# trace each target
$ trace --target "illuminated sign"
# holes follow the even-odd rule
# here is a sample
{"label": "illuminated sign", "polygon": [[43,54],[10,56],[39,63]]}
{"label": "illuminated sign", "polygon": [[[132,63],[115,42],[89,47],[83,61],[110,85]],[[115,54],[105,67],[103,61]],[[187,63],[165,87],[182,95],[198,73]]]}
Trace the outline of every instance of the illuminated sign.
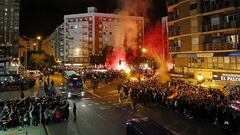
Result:
{"label": "illuminated sign", "polygon": [[240,74],[236,73],[225,73],[217,72],[213,72],[213,79],[215,80],[230,81],[236,82],[240,82]]}

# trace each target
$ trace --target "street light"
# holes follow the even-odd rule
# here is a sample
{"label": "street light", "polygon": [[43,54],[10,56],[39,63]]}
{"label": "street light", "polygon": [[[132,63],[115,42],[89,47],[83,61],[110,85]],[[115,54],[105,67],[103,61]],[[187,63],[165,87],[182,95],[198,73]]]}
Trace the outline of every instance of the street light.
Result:
{"label": "street light", "polygon": [[145,53],[147,52],[147,49],[146,48],[142,48],[142,52]]}
{"label": "street light", "polygon": [[41,40],[43,38],[41,36],[37,36],[37,40]]}

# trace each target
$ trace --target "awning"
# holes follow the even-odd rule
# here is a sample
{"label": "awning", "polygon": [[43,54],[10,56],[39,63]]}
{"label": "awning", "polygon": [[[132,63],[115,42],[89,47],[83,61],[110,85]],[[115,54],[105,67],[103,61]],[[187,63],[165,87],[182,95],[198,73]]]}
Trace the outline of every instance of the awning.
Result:
{"label": "awning", "polygon": [[195,54],[177,54],[177,57],[180,58],[193,57],[197,57],[197,55]]}
{"label": "awning", "polygon": [[229,56],[229,52],[216,52],[218,53],[214,53],[214,55],[212,56],[217,57]]}
{"label": "awning", "polygon": [[240,56],[240,52],[217,52],[219,53],[214,53],[214,57],[220,57],[223,56],[221,57],[227,56],[231,57]]}
{"label": "awning", "polygon": [[230,55],[228,56],[240,56],[240,52],[232,52],[228,54]]}

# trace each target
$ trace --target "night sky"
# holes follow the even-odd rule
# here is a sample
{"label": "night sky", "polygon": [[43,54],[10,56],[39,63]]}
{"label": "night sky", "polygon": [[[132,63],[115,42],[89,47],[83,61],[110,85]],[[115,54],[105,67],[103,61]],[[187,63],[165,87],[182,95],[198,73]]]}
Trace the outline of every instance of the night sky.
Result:
{"label": "night sky", "polygon": [[[20,24],[20,35],[24,35],[30,37],[35,37],[38,35],[48,36],[49,35],[53,32],[55,28],[59,26],[63,21],[63,16],[67,14],[80,13],[86,13],[87,11],[87,7],[91,6],[95,6],[97,8],[98,12],[107,13],[111,13],[121,8],[120,4],[120,0],[21,0]],[[151,21],[149,22],[153,23],[157,21],[162,16],[166,15],[166,8],[165,3],[161,0],[153,0],[152,5],[150,10],[149,8],[149,14]]]}

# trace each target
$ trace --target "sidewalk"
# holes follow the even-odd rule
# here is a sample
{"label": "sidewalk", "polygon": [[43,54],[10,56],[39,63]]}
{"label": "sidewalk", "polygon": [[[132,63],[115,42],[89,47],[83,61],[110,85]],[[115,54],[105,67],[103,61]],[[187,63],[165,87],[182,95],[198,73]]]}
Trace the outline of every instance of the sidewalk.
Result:
{"label": "sidewalk", "polygon": [[44,130],[43,126],[35,126],[37,127],[32,127],[16,128],[10,129],[6,131],[0,131],[0,135],[46,135],[46,134]]}

